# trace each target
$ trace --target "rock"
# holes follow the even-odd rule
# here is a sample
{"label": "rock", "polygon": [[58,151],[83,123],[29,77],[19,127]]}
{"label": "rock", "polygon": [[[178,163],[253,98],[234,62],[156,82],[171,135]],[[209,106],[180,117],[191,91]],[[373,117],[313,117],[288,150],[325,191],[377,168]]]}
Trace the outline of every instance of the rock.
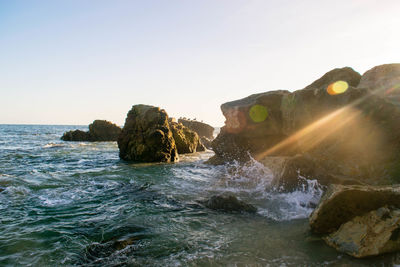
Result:
{"label": "rock", "polygon": [[85,132],[80,130],[73,130],[75,131],[71,131],[65,132],[61,138],[64,141],[90,141],[90,137],[89,132]]}
{"label": "rock", "polygon": [[121,128],[114,124],[108,121],[104,120],[96,120],[91,124],[89,125],[89,129],[90,141],[117,141],[118,137],[121,132]]}
{"label": "rock", "polygon": [[213,148],[211,146],[212,140],[209,139],[205,137],[201,137],[200,140],[200,141],[203,145],[205,148],[209,149]]}
{"label": "rock", "polygon": [[191,130],[180,123],[175,123],[177,122],[170,121],[169,124],[170,128],[171,128],[176,145],[178,153],[180,154],[193,153],[197,151],[204,151],[205,149],[203,145],[201,144],[200,139],[197,133]]}
{"label": "rock", "polygon": [[129,161],[148,162],[173,162],[178,161],[178,154],[174,138],[168,122],[168,116],[165,110],[153,106],[143,105],[135,105],[128,113],[123,129],[118,139],[119,155],[121,159]]}
{"label": "rock", "polygon": [[349,185],[331,185],[328,188],[317,207],[310,216],[309,220],[312,231],[319,233],[331,233],[335,231],[343,224],[351,220],[357,216],[361,216],[370,211],[375,210],[386,205],[400,208],[400,185],[386,186],[371,186]]}
{"label": "rock", "polygon": [[357,216],[350,221],[345,223],[335,232],[324,238],[327,244],[335,248],[339,251],[350,255],[357,258],[380,255],[381,254],[400,250],[400,209],[390,209],[386,207],[382,207],[380,208],[369,212],[362,216]]}
{"label": "rock", "polygon": [[200,138],[204,137],[210,139],[211,141],[214,137],[213,136],[214,128],[211,126],[205,123],[193,120],[189,120],[180,118],[179,120],[178,118],[178,123],[180,123],[184,125],[186,127],[195,132],[199,135]]}
{"label": "rock", "polygon": [[400,64],[386,64],[377,66],[369,70],[362,75],[358,88],[365,88],[371,90],[375,94],[382,96],[391,101],[397,104],[400,104]]}
{"label": "rock", "polygon": [[108,121],[104,120],[96,120],[91,124],[89,126],[89,131],[85,132],[80,130],[71,131],[64,133],[64,135],[60,138],[65,141],[88,141],[92,142],[103,141],[116,141],[121,131],[121,128],[114,124]]}
{"label": "rock", "polygon": [[[299,168],[306,177],[316,179],[324,185],[339,182],[365,184],[390,184],[400,173],[400,108],[368,90],[357,87],[361,76],[349,67],[332,70],[305,88],[294,92],[284,91],[272,91],[249,96],[243,99],[222,104],[221,109],[226,119],[225,126],[211,144],[216,156],[208,162],[217,162],[238,160],[244,162],[252,157],[260,161],[267,157],[287,157],[283,179],[290,185],[294,185]],[[304,155],[302,158],[295,155]]]}
{"label": "rock", "polygon": [[203,204],[208,208],[215,210],[220,210],[230,212],[234,211],[239,212],[245,212],[254,213],[258,210],[254,206],[246,203],[240,200],[234,195],[230,193],[226,193],[214,196],[213,196]]}

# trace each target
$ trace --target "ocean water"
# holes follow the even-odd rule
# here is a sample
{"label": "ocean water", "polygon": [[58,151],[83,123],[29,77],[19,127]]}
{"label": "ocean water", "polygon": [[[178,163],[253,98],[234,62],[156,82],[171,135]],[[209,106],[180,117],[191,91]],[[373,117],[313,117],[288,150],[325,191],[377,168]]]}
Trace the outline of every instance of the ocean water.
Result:
{"label": "ocean water", "polygon": [[[397,253],[364,260],[357,260],[339,253],[324,244],[319,237],[310,234],[307,219],[322,193],[322,188],[313,180],[309,187],[292,193],[280,193],[268,188],[272,175],[269,169],[252,160],[245,165],[233,164],[221,166],[210,166],[203,163],[214,153],[210,151],[181,157],[181,162],[173,164],[134,164],[121,161],[118,156],[118,148],[116,142],[64,142],[59,139],[63,132],[78,128],[86,131],[88,127],[76,126],[0,125],[0,266],[323,266],[390,266],[399,261]],[[256,214],[220,212],[206,209],[199,202],[213,195],[226,191],[234,193],[241,199],[256,206],[259,210]]]}

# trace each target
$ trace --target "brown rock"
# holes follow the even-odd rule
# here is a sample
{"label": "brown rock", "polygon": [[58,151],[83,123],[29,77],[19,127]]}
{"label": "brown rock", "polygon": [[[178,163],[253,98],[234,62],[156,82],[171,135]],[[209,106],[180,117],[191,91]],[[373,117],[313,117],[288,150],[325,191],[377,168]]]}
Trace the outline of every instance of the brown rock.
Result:
{"label": "brown rock", "polygon": [[205,137],[212,140],[213,139],[213,135],[214,129],[213,127],[205,123],[194,120],[182,119],[181,117],[179,120],[178,118],[178,123],[180,123],[184,125],[186,127],[195,132],[199,135],[200,138]]}
{"label": "brown rock", "polygon": [[193,153],[197,151],[203,151],[205,150],[203,145],[201,144],[200,139],[197,133],[191,130],[180,123],[177,123],[172,121],[171,120],[169,124],[173,134],[173,137],[175,141],[178,153],[180,154]]}
{"label": "brown rock", "polygon": [[175,142],[168,121],[168,116],[166,112],[160,108],[146,105],[136,105],[128,112],[124,127],[118,139],[119,154],[121,159],[129,161],[148,162],[174,162],[178,160],[178,154]]}
{"label": "brown rock", "polygon": [[371,186],[349,185],[331,185],[322,197],[320,202],[309,218],[311,229],[317,233],[331,233],[335,231],[343,224],[351,220],[357,216],[361,216],[370,211],[375,210],[386,205],[400,208],[400,185],[390,186]]}

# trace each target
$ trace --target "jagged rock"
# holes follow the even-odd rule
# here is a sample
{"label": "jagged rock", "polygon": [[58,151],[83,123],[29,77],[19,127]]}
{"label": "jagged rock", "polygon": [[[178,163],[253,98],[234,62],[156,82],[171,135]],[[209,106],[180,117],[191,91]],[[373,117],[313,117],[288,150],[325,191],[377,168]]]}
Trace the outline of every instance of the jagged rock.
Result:
{"label": "jagged rock", "polygon": [[335,231],[343,224],[351,220],[357,216],[361,216],[370,211],[375,210],[386,205],[400,208],[400,185],[386,186],[371,186],[349,185],[331,185],[328,188],[317,207],[310,216],[309,220],[311,229],[317,233],[331,233]]}
{"label": "jagged rock", "polygon": [[73,130],[75,131],[71,131],[65,132],[61,138],[64,141],[90,141],[90,137],[89,132],[87,132],[79,130]]}
{"label": "jagged rock", "polygon": [[89,129],[90,141],[117,141],[118,137],[121,132],[121,128],[114,124],[108,121],[104,120],[96,120],[91,124],[89,125]]}
{"label": "jagged rock", "polygon": [[180,154],[193,153],[197,151],[204,151],[205,149],[201,142],[199,137],[197,133],[191,130],[180,123],[172,122],[174,121],[170,120],[169,124],[173,134],[173,137],[175,141],[178,153]]}
{"label": "jagged rock", "polygon": [[193,120],[181,119],[183,118],[179,119],[178,118],[178,123],[180,123],[184,125],[186,127],[195,132],[199,135],[200,138],[205,137],[211,140],[213,139],[213,135],[214,129],[213,127],[205,123]]}
{"label": "jagged rock", "polygon": [[173,162],[178,161],[178,154],[172,131],[171,130],[168,121],[168,116],[165,110],[153,106],[143,105],[136,105],[128,112],[124,127],[118,139],[119,154],[121,159],[129,161],[150,162]]}
{"label": "jagged rock", "polygon": [[67,141],[88,141],[92,142],[101,141],[116,141],[121,131],[121,128],[114,124],[108,121],[104,120],[96,120],[91,124],[89,126],[89,131],[85,132],[80,130],[70,131],[66,132],[61,138],[62,140]]}
{"label": "jagged rock", "polygon": [[213,196],[208,200],[204,202],[204,205],[208,208],[215,210],[220,210],[230,212],[234,211],[239,212],[246,212],[255,213],[257,210],[257,208],[240,200],[234,195],[230,193],[224,193],[219,195]]}
{"label": "jagged rock", "polygon": [[[253,95],[243,99],[226,103],[220,107],[227,121],[220,133],[212,143],[212,147],[216,155],[208,162],[233,161],[231,160],[248,161],[250,156],[260,161],[266,157],[277,156],[293,157],[298,154],[308,156],[311,160],[301,160],[301,170],[311,170],[311,174],[305,175],[327,184],[339,181],[372,184],[389,184],[400,172],[400,108],[393,104],[363,88],[356,88],[360,79],[360,75],[349,67],[330,71],[318,80],[303,89],[294,92],[284,91],[274,91]],[[293,158],[288,174],[292,177],[299,170],[293,167],[299,164],[300,158]],[[317,166],[319,170],[315,172],[312,166]]]}
{"label": "jagged rock", "polygon": [[205,137],[201,137],[200,139],[201,145],[202,143],[204,147],[208,149],[211,149],[211,142],[213,141]]}
{"label": "jagged rock", "polygon": [[386,207],[382,207],[380,208],[369,212],[362,216],[358,216],[345,223],[335,232],[324,238],[327,244],[335,248],[339,251],[350,255],[357,258],[380,255],[381,254],[400,250],[400,209],[390,209]]}

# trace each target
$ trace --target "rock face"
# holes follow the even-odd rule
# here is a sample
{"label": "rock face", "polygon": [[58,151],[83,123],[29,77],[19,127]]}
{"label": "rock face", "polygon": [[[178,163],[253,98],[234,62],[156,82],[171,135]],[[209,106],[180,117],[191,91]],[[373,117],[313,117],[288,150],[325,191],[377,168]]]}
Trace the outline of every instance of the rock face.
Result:
{"label": "rock face", "polygon": [[397,177],[400,172],[400,108],[377,94],[370,94],[371,90],[358,86],[361,76],[351,68],[333,69],[305,88],[294,92],[284,91],[273,91],[252,95],[243,99],[223,104],[221,108],[226,120],[221,132],[211,144],[216,155],[210,161],[215,162],[236,160],[245,161],[251,156],[261,161],[269,157],[297,157],[285,161],[286,175],[281,175],[279,183],[293,185],[300,167],[305,176],[317,178],[327,185],[341,180],[348,183],[384,184]]}
{"label": "rock face", "polygon": [[180,123],[175,123],[177,122],[170,121],[169,124],[173,134],[173,137],[175,141],[178,153],[180,154],[193,153],[197,151],[204,151],[205,149],[201,142],[199,137],[197,133],[184,126]]}
{"label": "rock face", "polygon": [[196,121],[195,120],[179,119],[178,118],[178,123],[180,123],[182,124],[186,127],[195,132],[199,135],[200,138],[204,137],[211,140],[213,139],[213,135],[214,129],[213,127],[205,123]]}
{"label": "rock face", "polygon": [[353,219],[354,217],[363,215],[370,211],[378,209],[384,206],[392,206],[400,209],[400,185],[390,186],[371,186],[349,185],[330,185],[316,208],[310,216],[309,220],[311,229],[315,232],[325,234],[334,232],[343,224]]}
{"label": "rock face", "polygon": [[128,112],[124,127],[118,139],[119,154],[121,159],[129,161],[148,162],[174,162],[178,160],[178,153],[173,135],[169,125],[167,112],[157,107],[145,105],[136,105]]}
{"label": "rock face", "polygon": [[89,126],[89,131],[85,132],[80,130],[71,131],[64,133],[64,135],[60,138],[65,141],[88,141],[92,142],[101,141],[117,141],[118,136],[121,132],[121,128],[114,124],[108,121],[102,120],[96,120],[91,124]]}
{"label": "rock face", "polygon": [[238,199],[237,198],[237,197],[232,194],[228,193],[224,193],[219,195],[213,196],[208,200],[204,203],[206,207],[210,208],[210,209],[226,211],[230,212],[234,211],[239,212],[246,212],[255,213],[257,210],[254,206],[246,203]]}
{"label": "rock face", "polygon": [[381,207],[379,209],[369,212],[362,216],[358,216],[345,223],[335,232],[324,238],[327,244],[337,249],[338,251],[346,253],[354,257],[360,258],[369,256],[373,256],[381,254],[400,250],[400,209],[390,209],[387,207]]}

